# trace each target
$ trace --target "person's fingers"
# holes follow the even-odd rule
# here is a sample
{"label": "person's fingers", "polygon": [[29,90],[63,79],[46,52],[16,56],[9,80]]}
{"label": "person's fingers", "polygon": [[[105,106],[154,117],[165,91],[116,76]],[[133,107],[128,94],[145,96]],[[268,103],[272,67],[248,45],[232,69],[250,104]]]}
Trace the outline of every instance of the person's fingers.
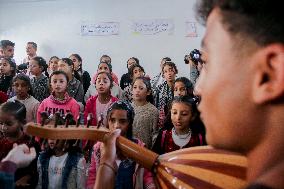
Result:
{"label": "person's fingers", "polygon": [[24,153],[29,153],[29,148],[26,144],[22,144],[17,147]]}
{"label": "person's fingers", "polygon": [[36,151],[34,147],[30,148],[30,155],[32,159],[35,159],[36,157]]}
{"label": "person's fingers", "polygon": [[110,143],[115,142],[117,137],[120,136],[121,130],[119,129],[117,129],[113,131],[104,135],[103,143],[107,144],[105,143]]}

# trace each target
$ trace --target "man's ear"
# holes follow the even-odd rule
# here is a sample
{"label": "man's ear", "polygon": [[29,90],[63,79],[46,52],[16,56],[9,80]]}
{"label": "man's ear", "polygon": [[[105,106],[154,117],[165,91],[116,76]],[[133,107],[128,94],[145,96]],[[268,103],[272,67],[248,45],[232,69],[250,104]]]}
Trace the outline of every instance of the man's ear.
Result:
{"label": "man's ear", "polygon": [[255,69],[256,76],[254,80],[253,87],[253,98],[255,102],[259,104],[266,103],[279,100],[279,99],[283,99],[284,93],[284,45],[278,44],[272,44],[259,50],[255,56],[256,70]]}

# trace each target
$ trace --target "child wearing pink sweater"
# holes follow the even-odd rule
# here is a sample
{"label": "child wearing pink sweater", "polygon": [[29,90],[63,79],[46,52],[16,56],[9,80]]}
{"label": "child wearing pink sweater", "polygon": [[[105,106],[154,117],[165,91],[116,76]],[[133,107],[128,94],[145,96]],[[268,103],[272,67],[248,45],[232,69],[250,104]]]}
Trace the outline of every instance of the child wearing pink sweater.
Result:
{"label": "child wearing pink sweater", "polygon": [[40,123],[41,121],[41,115],[40,113],[44,111],[48,112],[50,114],[56,114],[54,113],[59,112],[63,115],[65,115],[68,111],[72,114],[75,119],[79,116],[79,113],[80,107],[76,100],[68,95],[67,91],[68,77],[65,72],[61,71],[55,71],[50,75],[49,82],[52,92],[51,94],[48,98],[44,99],[40,105],[37,112],[37,122]]}

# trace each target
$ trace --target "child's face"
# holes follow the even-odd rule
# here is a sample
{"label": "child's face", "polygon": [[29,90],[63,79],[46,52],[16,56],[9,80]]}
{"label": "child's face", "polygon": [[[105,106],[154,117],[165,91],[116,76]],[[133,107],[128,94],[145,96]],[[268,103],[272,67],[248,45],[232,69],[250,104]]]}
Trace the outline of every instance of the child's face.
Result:
{"label": "child's face", "polygon": [[174,96],[184,96],[188,93],[187,92],[186,88],[183,82],[175,82],[174,87]]}
{"label": "child's face", "polygon": [[100,64],[97,71],[98,73],[102,72],[106,72],[110,73],[110,71],[108,65],[105,63],[100,63]]}
{"label": "child's face", "polygon": [[29,68],[30,72],[32,75],[37,76],[41,74],[42,73],[42,69],[39,65],[37,61],[32,59],[29,64]]}
{"label": "child's face", "polygon": [[26,81],[19,79],[17,79],[13,84],[13,90],[15,91],[16,95],[19,100],[23,100],[27,98],[28,96],[28,92],[30,89]]}
{"label": "child's face", "polygon": [[137,79],[136,78],[144,76],[144,72],[140,69],[142,68],[136,67],[133,69],[133,80]]}
{"label": "child's face", "polygon": [[65,93],[67,88],[67,80],[65,76],[66,75],[60,74],[56,75],[54,75],[49,79],[51,79],[51,83],[50,81],[52,91],[56,93]]}
{"label": "child's face", "polygon": [[129,122],[127,116],[127,111],[125,110],[118,110],[114,109],[116,110],[112,110],[112,112],[110,112],[110,115],[108,119],[108,124],[109,128],[111,131],[117,129],[121,129],[121,134],[122,136],[126,136],[127,131],[129,126]]}
{"label": "child's face", "polygon": [[53,71],[59,70],[58,69],[58,59],[56,58],[52,58],[49,62],[49,68]]}
{"label": "child's face", "polygon": [[48,139],[48,144],[49,148],[55,150],[55,149],[60,150],[62,150],[64,148],[65,140],[60,140]]}
{"label": "child's face", "polygon": [[11,113],[2,112],[4,111],[0,110],[0,130],[4,135],[6,137],[9,139],[10,138],[14,138],[18,136],[21,129],[21,125],[19,121],[15,119],[15,116],[10,114]]}
{"label": "child's face", "polygon": [[3,75],[7,75],[11,74],[12,68],[10,64],[5,59],[1,59],[0,62],[0,74]]}
{"label": "child's face", "polygon": [[100,73],[97,77],[96,82],[96,88],[98,93],[101,94],[109,93],[110,89],[110,85],[111,85],[109,77],[108,78],[107,74],[103,73],[101,75]]}
{"label": "child's face", "polygon": [[175,76],[176,74],[174,68],[168,65],[166,65],[165,67],[164,65],[163,71],[163,75],[166,81],[169,82],[173,82],[175,80]]}
{"label": "child's face", "polygon": [[127,68],[129,68],[137,62],[135,60],[131,58],[131,60],[130,58],[127,62]]}
{"label": "child's face", "polygon": [[137,101],[146,101],[147,95],[149,95],[150,91],[148,91],[146,86],[144,82],[142,81],[144,80],[138,79],[134,82],[132,90],[133,95],[133,99]]}
{"label": "child's face", "polygon": [[58,70],[65,72],[68,76],[69,75],[73,73],[72,66],[70,66],[62,60],[59,60],[58,63]]}
{"label": "child's face", "polygon": [[80,68],[81,62],[79,62],[79,60],[74,56],[70,56],[69,58],[71,59],[74,64],[74,70],[78,70]]}
{"label": "child's face", "polygon": [[176,130],[176,131],[180,132],[185,131],[189,128],[190,122],[191,121],[193,117],[192,114],[191,107],[184,103],[178,102],[174,103],[173,104],[171,110],[171,120]]}

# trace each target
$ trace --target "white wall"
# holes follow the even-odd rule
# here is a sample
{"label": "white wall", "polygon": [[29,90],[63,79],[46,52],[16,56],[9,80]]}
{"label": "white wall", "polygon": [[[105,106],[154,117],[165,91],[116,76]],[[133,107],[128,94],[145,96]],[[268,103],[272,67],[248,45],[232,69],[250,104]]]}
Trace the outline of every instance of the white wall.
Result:
{"label": "white wall", "polygon": [[[101,54],[107,54],[112,57],[113,71],[120,76],[126,72],[126,61],[129,57],[134,56],[139,58],[146,71],[150,75],[155,75],[159,70],[159,63],[161,58],[168,55],[177,65],[180,72],[180,76],[189,76],[189,70],[188,66],[184,64],[183,59],[184,55],[194,48],[199,48],[202,36],[204,32],[204,28],[199,24],[197,29],[199,36],[195,38],[191,38],[185,37],[185,20],[195,21],[194,10],[195,0],[107,0],[0,0],[0,39],[8,39],[16,43],[15,54],[15,58],[19,63],[25,55],[25,46],[27,41],[35,41],[38,45],[38,55],[42,56],[48,60],[51,56],[56,55],[60,57],[67,57],[72,53],[77,53],[81,55],[83,59],[84,69],[88,70],[92,75],[95,71]],[[158,18],[173,19],[175,24],[175,29],[173,35],[167,35],[141,36],[133,35],[130,31],[131,21],[138,19],[156,19]],[[120,34],[117,36],[80,36],[80,25],[83,21],[100,22],[115,21],[120,22]]]}

